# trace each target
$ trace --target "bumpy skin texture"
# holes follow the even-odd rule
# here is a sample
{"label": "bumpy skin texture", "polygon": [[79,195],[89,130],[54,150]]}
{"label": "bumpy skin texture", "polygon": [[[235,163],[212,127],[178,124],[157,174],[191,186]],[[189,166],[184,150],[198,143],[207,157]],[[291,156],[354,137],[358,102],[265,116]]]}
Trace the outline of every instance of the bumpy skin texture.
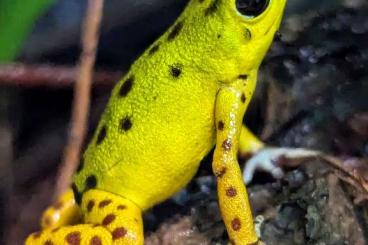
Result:
{"label": "bumpy skin texture", "polygon": [[[257,17],[244,16],[237,11],[234,0],[192,0],[173,26],[144,53],[132,66],[129,72],[115,88],[94,136],[84,155],[80,166],[74,176],[73,190],[76,202],[81,208],[82,223],[95,224],[100,236],[104,236],[100,244],[143,244],[140,212],[145,210],[166,199],[186,185],[195,173],[202,158],[216,145],[214,156],[213,169],[218,181],[218,194],[221,212],[231,240],[236,244],[249,244],[258,241],[254,231],[252,217],[245,189],[236,157],[238,150],[243,152],[256,149],[263,146],[241,123],[246,109],[255,87],[258,68],[279,26],[286,0],[272,0],[264,12]],[[51,211],[46,211],[43,219],[50,219],[41,236],[30,235],[27,244],[41,244],[46,241],[59,244],[68,244],[67,236],[76,231],[84,241],[90,241],[96,235],[90,225],[79,225],[64,227],[53,233],[51,229],[68,223],[68,219],[62,220],[55,219]],[[93,197],[91,191],[99,198],[109,196],[115,206],[129,204],[127,209],[121,213],[111,210],[116,218],[111,222],[115,229],[120,226],[123,236],[114,241],[114,230],[107,227],[103,221],[107,214],[103,212],[91,213],[86,208]],[[118,223],[123,219],[136,220],[136,223]],[[127,233],[131,239],[125,240]],[[63,217],[63,210],[59,214]]]}

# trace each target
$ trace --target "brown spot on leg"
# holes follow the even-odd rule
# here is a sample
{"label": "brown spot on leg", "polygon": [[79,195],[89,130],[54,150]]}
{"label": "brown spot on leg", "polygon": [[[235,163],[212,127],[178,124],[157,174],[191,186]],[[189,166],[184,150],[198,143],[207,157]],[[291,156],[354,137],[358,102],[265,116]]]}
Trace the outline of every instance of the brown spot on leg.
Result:
{"label": "brown spot on leg", "polygon": [[33,238],[36,239],[40,238],[42,234],[41,232],[36,232],[34,233],[33,234]]}
{"label": "brown spot on leg", "polygon": [[65,238],[65,241],[70,245],[80,245],[80,240],[81,240],[80,236],[80,232],[73,232],[69,233]]}
{"label": "brown spot on leg", "polygon": [[127,208],[125,205],[120,205],[116,208],[119,210],[123,210]]}
{"label": "brown spot on leg", "polygon": [[91,245],[102,245],[102,241],[101,240],[98,236],[95,236],[91,239],[90,244]]}
{"label": "brown spot on leg", "polygon": [[54,243],[50,240],[48,240],[44,242],[44,245],[54,245]]}
{"label": "brown spot on leg", "polygon": [[45,216],[43,221],[46,226],[50,226],[52,224],[52,220],[50,216]]}
{"label": "brown spot on leg", "polygon": [[109,205],[112,201],[108,199],[104,200],[99,203],[99,208],[103,208]]}
{"label": "brown spot on leg", "polygon": [[223,121],[219,121],[218,124],[218,130],[222,131],[224,128],[224,122]]}
{"label": "brown spot on leg", "polygon": [[53,205],[54,209],[61,209],[63,206],[63,202],[59,201],[57,202]]}
{"label": "brown spot on leg", "polygon": [[227,170],[226,166],[225,168],[224,166],[220,171],[215,173],[215,176],[218,178],[222,178],[226,172]]}
{"label": "brown spot on leg", "polygon": [[114,214],[110,214],[108,215],[103,219],[102,224],[103,226],[107,226],[113,222],[115,220],[116,216]]}
{"label": "brown spot on leg", "polygon": [[127,234],[127,230],[123,227],[118,227],[120,228],[116,228],[112,233],[113,240],[115,240],[119,239],[123,237]]}
{"label": "brown spot on leg", "polygon": [[91,212],[95,204],[94,200],[90,200],[87,205],[87,211],[90,212]]}
{"label": "brown spot on leg", "polygon": [[239,218],[234,218],[231,222],[231,226],[234,231],[239,231],[241,228],[241,220],[240,222]]}
{"label": "brown spot on leg", "polygon": [[230,151],[232,144],[230,139],[225,139],[227,140],[224,140],[222,144],[222,148],[226,151]]}
{"label": "brown spot on leg", "polygon": [[53,233],[57,232],[60,228],[61,227],[58,227],[51,230],[52,234]]}
{"label": "brown spot on leg", "polygon": [[237,190],[233,187],[229,187],[226,191],[226,195],[229,197],[235,197],[237,194]]}

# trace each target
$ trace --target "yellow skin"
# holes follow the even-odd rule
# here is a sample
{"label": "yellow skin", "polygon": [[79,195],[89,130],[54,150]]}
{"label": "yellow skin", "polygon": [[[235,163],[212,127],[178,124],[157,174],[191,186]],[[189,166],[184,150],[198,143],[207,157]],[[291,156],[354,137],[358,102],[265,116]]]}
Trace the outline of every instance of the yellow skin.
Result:
{"label": "yellow skin", "polygon": [[44,213],[42,221],[43,230],[28,237],[26,244],[143,244],[143,229],[141,213],[158,203],[168,198],[185,186],[197,171],[200,161],[216,145],[213,161],[213,172],[217,178],[220,209],[231,241],[235,244],[251,244],[257,241],[246,191],[237,160],[237,154],[258,150],[264,145],[242,125],[242,119],[256,85],[258,68],[279,27],[286,0],[272,0],[264,11],[256,17],[245,16],[238,12],[234,0],[191,0],[175,24],[144,53],[132,66],[128,73],[113,90],[111,97],[94,136],[83,157],[81,165],[74,176],[72,187],[75,199],[71,190],[62,196],[59,201]]}

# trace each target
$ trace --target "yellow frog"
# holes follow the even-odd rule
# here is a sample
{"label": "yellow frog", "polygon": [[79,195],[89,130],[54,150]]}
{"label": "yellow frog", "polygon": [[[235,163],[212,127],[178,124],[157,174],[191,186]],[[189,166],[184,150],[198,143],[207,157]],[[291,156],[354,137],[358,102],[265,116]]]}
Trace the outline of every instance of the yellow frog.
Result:
{"label": "yellow frog", "polygon": [[231,241],[235,244],[251,244],[257,241],[245,187],[237,160],[237,152],[248,152],[260,149],[263,145],[241,122],[256,85],[258,68],[279,27],[286,0],[191,0],[184,11],[171,28],[153,44],[136,60],[127,74],[115,87],[95,134],[88,147],[74,176],[72,188],[44,213],[42,220],[43,230],[27,237],[26,244],[93,244],[143,244],[142,212],[170,197],[186,185],[197,171],[200,161],[216,145],[213,160],[213,171],[217,179],[218,197],[222,216]]}

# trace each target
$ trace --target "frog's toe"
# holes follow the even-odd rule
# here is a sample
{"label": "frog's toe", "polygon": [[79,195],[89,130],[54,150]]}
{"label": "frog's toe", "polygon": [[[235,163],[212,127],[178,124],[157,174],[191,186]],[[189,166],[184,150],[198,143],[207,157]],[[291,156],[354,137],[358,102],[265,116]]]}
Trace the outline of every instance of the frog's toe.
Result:
{"label": "frog's toe", "polygon": [[243,179],[246,184],[250,183],[252,181],[255,171],[258,170],[264,171],[270,174],[276,178],[282,178],[284,174],[280,166],[279,167],[276,160],[282,157],[286,150],[286,148],[266,148],[259,151],[252,156],[247,162],[244,169],[243,174]]}
{"label": "frog's toe", "polygon": [[73,191],[70,189],[63,194],[62,194],[54,204],[47,208],[45,212],[43,213],[41,221],[41,225],[42,229],[53,229],[64,226],[76,224],[80,223],[82,218],[79,207],[75,203]]}
{"label": "frog's toe", "polygon": [[255,171],[258,170],[264,171],[272,175],[274,178],[279,179],[284,176],[284,172],[282,168],[285,162],[291,161],[299,159],[318,156],[319,154],[318,152],[301,148],[279,148],[267,147],[254,154],[247,162],[244,169],[243,174],[243,179],[246,184],[250,183],[252,181]]}

